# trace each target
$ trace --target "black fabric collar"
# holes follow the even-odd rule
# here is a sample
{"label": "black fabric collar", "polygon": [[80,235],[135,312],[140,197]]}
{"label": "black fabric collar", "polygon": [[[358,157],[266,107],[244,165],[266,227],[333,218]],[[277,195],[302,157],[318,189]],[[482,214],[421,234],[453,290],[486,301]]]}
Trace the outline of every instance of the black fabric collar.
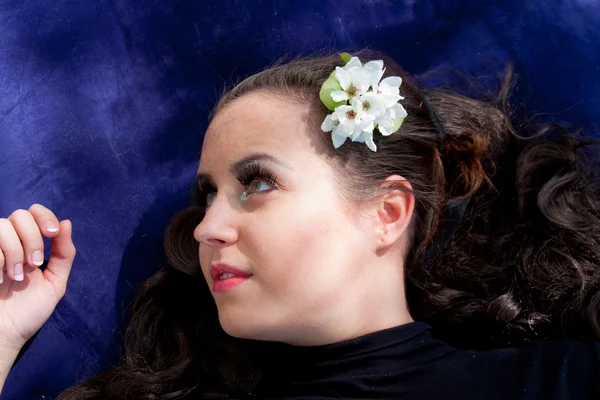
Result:
{"label": "black fabric collar", "polygon": [[277,372],[276,386],[272,387],[272,398],[278,398],[310,396],[314,398],[323,397],[373,398],[386,397],[388,393],[396,390],[397,380],[393,376],[414,366],[446,355],[456,350],[452,347],[431,337],[429,324],[414,322],[400,326],[365,335],[357,338],[325,346],[307,347],[282,346],[271,367]]}

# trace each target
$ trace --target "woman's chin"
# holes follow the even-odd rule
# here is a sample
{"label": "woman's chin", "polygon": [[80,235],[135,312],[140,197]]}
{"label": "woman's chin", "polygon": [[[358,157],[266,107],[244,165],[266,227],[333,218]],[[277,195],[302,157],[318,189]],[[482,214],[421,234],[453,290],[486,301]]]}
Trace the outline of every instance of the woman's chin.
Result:
{"label": "woman's chin", "polygon": [[250,315],[246,313],[238,313],[226,312],[219,310],[219,319],[222,329],[230,336],[242,339],[249,339],[260,340],[257,330],[259,330],[258,322]]}
{"label": "woman's chin", "polygon": [[241,339],[268,341],[279,341],[277,333],[278,329],[270,329],[268,325],[256,319],[254,315],[245,314],[243,315],[234,315],[230,313],[225,313],[219,312],[219,319],[222,329],[230,336]]}

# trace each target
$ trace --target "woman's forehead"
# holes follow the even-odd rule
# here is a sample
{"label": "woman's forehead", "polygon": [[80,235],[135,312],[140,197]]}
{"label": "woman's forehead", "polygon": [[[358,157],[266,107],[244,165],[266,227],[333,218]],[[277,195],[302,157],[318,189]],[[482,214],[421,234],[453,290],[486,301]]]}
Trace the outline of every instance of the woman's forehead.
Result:
{"label": "woman's forehead", "polygon": [[314,153],[310,145],[309,107],[285,99],[282,95],[266,93],[250,93],[230,103],[217,113],[209,126],[205,135],[201,156],[201,168],[204,161],[211,164],[220,160],[241,158],[252,153],[269,153],[282,158],[291,157],[301,157],[303,152]]}

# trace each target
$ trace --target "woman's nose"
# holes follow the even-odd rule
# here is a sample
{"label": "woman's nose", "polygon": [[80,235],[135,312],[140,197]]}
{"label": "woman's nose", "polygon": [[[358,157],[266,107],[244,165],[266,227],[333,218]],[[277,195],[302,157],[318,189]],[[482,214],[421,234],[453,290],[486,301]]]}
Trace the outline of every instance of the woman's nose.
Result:
{"label": "woman's nose", "polygon": [[234,225],[235,211],[229,207],[225,198],[220,199],[216,198],[211,206],[207,208],[204,218],[196,228],[194,232],[194,237],[199,242],[214,247],[222,248],[228,246],[237,241],[237,230]]}

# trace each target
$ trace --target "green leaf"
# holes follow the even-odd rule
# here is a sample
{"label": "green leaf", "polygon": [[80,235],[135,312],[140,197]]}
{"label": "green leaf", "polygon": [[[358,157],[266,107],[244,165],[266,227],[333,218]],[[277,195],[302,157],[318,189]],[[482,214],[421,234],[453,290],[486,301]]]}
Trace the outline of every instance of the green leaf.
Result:
{"label": "green leaf", "polygon": [[345,52],[339,54],[342,59],[345,63],[347,63],[351,60],[352,56],[349,53]]}
{"label": "green leaf", "polygon": [[393,133],[397,131],[401,126],[404,120],[404,118],[399,118],[394,120],[393,121],[393,126],[391,132]]}
{"label": "green leaf", "polygon": [[337,107],[341,105],[345,105],[347,101],[335,102],[331,97],[331,93],[336,90],[343,90],[337,79],[335,75],[335,70],[330,75],[328,79],[324,82],[322,86],[319,94],[320,98],[323,103],[328,109],[333,111]]}

